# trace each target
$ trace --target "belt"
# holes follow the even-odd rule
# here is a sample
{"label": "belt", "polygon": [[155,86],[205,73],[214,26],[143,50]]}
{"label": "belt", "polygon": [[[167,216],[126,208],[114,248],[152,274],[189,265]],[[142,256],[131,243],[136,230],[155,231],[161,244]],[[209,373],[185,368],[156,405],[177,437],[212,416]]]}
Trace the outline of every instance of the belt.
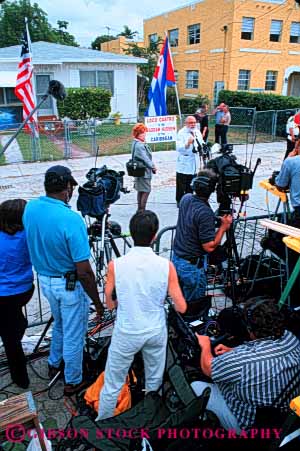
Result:
{"label": "belt", "polygon": [[204,260],[203,256],[196,257],[192,257],[184,256],[185,257],[180,257],[187,261],[193,265],[197,266],[198,268],[202,268],[204,265]]}

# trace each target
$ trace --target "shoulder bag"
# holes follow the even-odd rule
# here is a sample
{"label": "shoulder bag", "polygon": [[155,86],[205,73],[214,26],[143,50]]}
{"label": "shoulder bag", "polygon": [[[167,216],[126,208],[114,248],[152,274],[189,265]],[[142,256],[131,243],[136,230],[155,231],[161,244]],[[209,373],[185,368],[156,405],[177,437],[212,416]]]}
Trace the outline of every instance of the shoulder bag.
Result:
{"label": "shoulder bag", "polygon": [[134,156],[135,152],[135,149],[136,143],[135,141],[134,145],[131,159],[126,163],[126,167],[128,175],[134,177],[142,177],[145,175],[146,167],[143,161],[140,160]]}

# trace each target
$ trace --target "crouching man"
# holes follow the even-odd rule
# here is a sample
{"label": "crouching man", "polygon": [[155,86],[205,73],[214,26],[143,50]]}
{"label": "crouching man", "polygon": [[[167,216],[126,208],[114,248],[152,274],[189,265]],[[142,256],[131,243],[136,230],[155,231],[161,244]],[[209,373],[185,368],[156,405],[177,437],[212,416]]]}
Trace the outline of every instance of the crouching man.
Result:
{"label": "crouching man", "polygon": [[[135,214],[130,221],[130,232],[134,242],[134,246],[127,254],[109,263],[105,291],[107,308],[112,309],[117,308],[117,315],[105,369],[105,383],[99,399],[99,410],[97,420],[108,418],[113,416],[119,394],[124,383],[135,354],[141,350],[143,356],[145,372],[145,386],[146,392],[158,390],[162,382],[166,357],[167,332],[164,302],[167,292],[171,297],[177,311],[184,313],[186,309],[186,303],[179,286],[177,275],[173,264],[166,259],[156,255],[150,246],[158,230],[159,223],[156,214],[147,210]],[[113,300],[113,292],[115,288],[117,300]]]}
{"label": "crouching man", "polygon": [[254,425],[258,408],[267,407],[273,407],[284,410],[288,409],[290,400],[299,395],[300,373],[300,342],[293,334],[284,328],[284,317],[273,300],[263,297],[249,299],[245,304],[243,313],[245,322],[249,335],[250,341],[234,348],[230,348],[221,344],[217,345],[214,350],[216,357],[212,356],[210,337],[198,335],[198,341],[201,348],[201,368],[204,374],[212,378],[214,384],[198,381],[192,383],[192,387],[199,396],[208,385],[211,389],[211,394],[206,408],[215,413],[225,429],[235,429],[238,435],[243,429],[247,430]]}

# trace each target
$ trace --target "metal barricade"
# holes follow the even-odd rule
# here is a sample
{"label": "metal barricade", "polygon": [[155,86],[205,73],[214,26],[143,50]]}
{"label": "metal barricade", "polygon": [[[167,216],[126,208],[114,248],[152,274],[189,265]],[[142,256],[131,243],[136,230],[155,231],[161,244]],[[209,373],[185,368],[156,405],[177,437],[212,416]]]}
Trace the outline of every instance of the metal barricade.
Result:
{"label": "metal barricade", "polygon": [[[247,282],[248,286],[253,286],[255,282],[270,280],[278,280],[282,292],[286,281],[286,277],[285,262],[280,260],[277,256],[264,249],[261,245],[261,240],[265,237],[267,232],[265,228],[258,223],[262,219],[269,218],[269,214],[244,218],[238,218],[234,220],[234,234],[240,267],[242,266],[243,277]],[[161,230],[158,234],[154,244],[154,251],[158,254],[172,260],[173,250],[173,244],[176,230],[176,226],[170,226]],[[271,264],[267,267],[263,260],[269,257]],[[223,280],[223,285],[218,283],[218,288],[225,288]],[[213,291],[216,287],[213,285],[209,288]],[[240,271],[236,271],[237,278]],[[260,270],[263,264],[263,272]]]}

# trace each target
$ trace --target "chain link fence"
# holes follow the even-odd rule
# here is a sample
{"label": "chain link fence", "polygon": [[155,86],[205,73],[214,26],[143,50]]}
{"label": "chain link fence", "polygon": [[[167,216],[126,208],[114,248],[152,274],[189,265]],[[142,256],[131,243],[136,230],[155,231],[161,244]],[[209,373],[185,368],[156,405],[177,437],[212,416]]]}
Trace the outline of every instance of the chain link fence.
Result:
{"label": "chain link fence", "polygon": [[[38,139],[29,131],[23,130],[0,158],[0,164],[4,164],[16,162],[46,161],[95,156],[98,148],[100,156],[115,154],[130,153],[132,140],[132,128],[134,124],[122,117],[122,123],[118,124],[108,120],[103,121],[93,120],[46,121],[39,124],[40,133]],[[230,107],[232,119],[228,132],[228,143],[239,144],[258,142],[270,142],[285,138],[286,121],[290,115],[295,114],[296,109],[281,110],[258,111],[254,108]],[[16,129],[7,129],[0,131],[0,151]],[[175,150],[175,142],[169,143],[159,143],[151,146],[153,151],[168,150]],[[215,119],[213,115],[209,115],[209,134],[208,141],[214,143],[214,133]],[[178,129],[183,125],[188,114],[183,114],[181,120],[178,117]]]}

